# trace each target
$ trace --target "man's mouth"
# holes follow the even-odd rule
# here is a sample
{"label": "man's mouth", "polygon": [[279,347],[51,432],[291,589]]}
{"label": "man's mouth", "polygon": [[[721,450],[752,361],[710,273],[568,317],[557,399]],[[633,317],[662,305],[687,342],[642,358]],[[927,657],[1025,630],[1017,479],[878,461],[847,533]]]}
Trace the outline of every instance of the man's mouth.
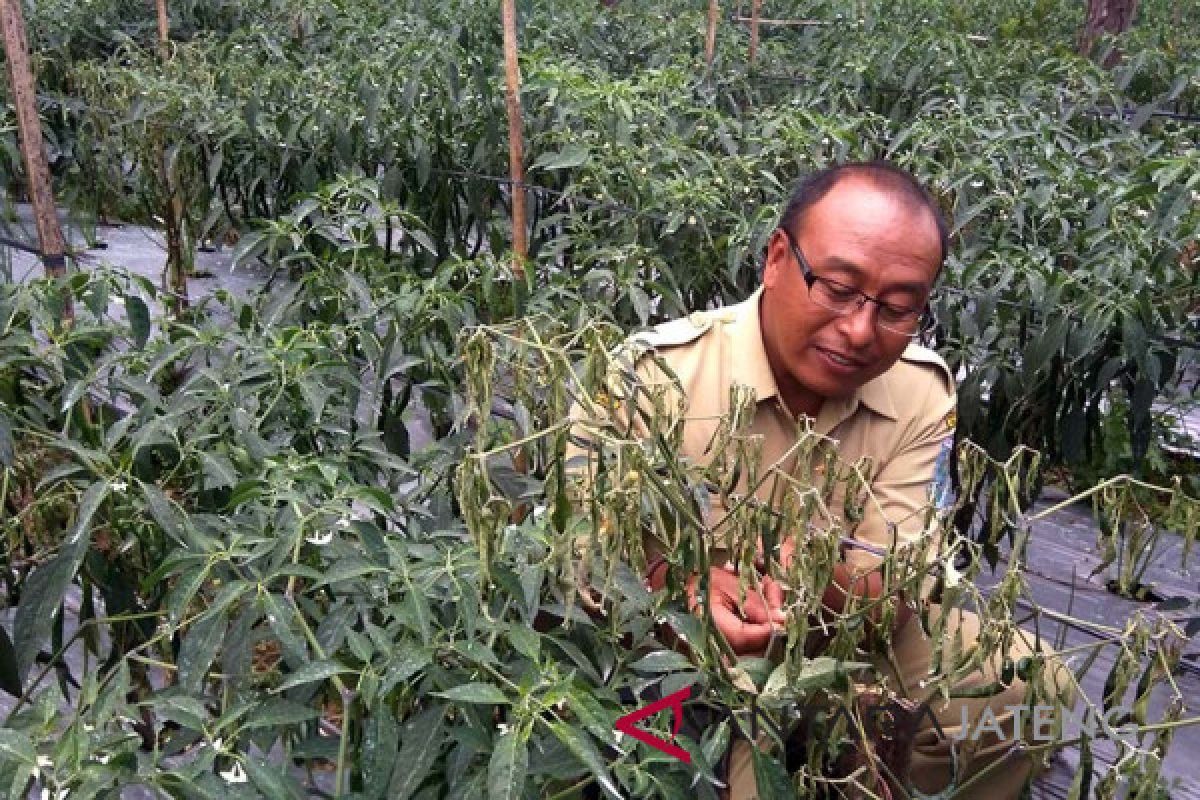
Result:
{"label": "man's mouth", "polygon": [[862,362],[839,353],[822,347],[817,347],[818,350],[829,358],[833,363],[846,368],[861,368],[866,365]]}

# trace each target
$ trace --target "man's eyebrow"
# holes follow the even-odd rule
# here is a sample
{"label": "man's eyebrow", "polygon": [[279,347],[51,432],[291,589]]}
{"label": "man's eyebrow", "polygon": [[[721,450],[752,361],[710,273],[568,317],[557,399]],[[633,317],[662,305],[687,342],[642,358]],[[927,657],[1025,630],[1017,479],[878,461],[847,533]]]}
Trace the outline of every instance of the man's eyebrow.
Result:
{"label": "man's eyebrow", "polygon": [[[848,273],[855,277],[863,277],[866,273],[860,266],[852,262],[836,256],[831,256],[826,261],[826,268]],[[917,294],[924,292],[927,288],[922,282],[904,282],[888,286],[887,290],[896,292],[910,291]]]}

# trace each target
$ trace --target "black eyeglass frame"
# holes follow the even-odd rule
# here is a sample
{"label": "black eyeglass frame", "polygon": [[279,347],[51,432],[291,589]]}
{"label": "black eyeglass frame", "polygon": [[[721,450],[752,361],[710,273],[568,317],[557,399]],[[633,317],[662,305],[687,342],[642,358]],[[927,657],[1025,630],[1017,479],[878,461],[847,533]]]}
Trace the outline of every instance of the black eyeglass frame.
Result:
{"label": "black eyeglass frame", "polygon": [[[868,302],[872,302],[882,309],[885,308],[897,312],[902,308],[873,297],[852,286],[831,279],[816,275],[789,231],[781,225],[778,229],[782,232],[797,263],[810,294],[814,283],[820,281],[847,293],[852,292],[858,295],[858,304],[852,311],[858,311]],[[930,306],[927,301],[921,309],[903,308],[905,312],[915,312],[917,324],[912,332],[900,331],[890,327],[876,318],[876,326],[890,333],[915,338],[922,336],[932,330],[936,323]],[[826,309],[843,316],[853,313],[850,308],[840,312],[835,309]]]}

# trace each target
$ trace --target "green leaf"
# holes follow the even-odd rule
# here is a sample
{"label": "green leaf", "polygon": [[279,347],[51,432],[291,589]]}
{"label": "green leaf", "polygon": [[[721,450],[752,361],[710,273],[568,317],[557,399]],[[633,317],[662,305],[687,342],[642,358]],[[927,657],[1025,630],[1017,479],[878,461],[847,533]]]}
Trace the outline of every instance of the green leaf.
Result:
{"label": "green leaf", "polygon": [[220,614],[207,614],[191,624],[183,639],[178,659],[178,678],[180,687],[186,691],[198,694],[202,692],[206,674],[217,654],[227,629],[226,619]]}
{"label": "green leaf", "polygon": [[363,728],[362,755],[363,769],[363,793],[366,798],[385,798],[397,761],[399,745],[399,728],[390,708],[385,703],[381,702],[367,712]]}
{"label": "green leaf", "polygon": [[523,796],[529,761],[527,738],[519,724],[513,729],[499,736],[489,762],[488,771],[488,800],[518,800]]}
{"label": "green leaf", "polygon": [[6,629],[0,625],[0,689],[14,696],[20,696],[23,690],[17,663],[16,654],[11,640]]}
{"label": "green leaf", "polygon": [[368,486],[352,486],[347,491],[347,495],[351,498],[359,501],[376,513],[384,514],[395,511],[395,502],[392,496],[386,491],[378,487]]}
{"label": "green leaf", "polygon": [[293,673],[289,674],[283,682],[272,691],[281,692],[299,685],[326,680],[335,675],[355,671],[335,661],[326,659],[315,661],[305,664]]}
{"label": "green leaf", "polygon": [[260,479],[249,479],[241,482],[235,486],[225,507],[229,511],[235,510],[239,505],[262,496],[267,488],[267,483]]}
{"label": "green leaf", "polygon": [[269,301],[261,316],[261,326],[264,331],[269,330],[277,324],[294,305],[294,299],[301,287],[301,283],[297,282],[278,287],[269,294]]}
{"label": "green leaf", "polygon": [[622,800],[623,796],[609,774],[605,760],[590,738],[576,728],[560,721],[549,723],[552,731],[581,763],[589,769],[606,796],[614,800]]}
{"label": "green leaf", "polygon": [[0,759],[11,760],[30,765],[35,765],[37,760],[35,748],[29,736],[22,732],[6,728],[0,728]]}
{"label": "green leaf", "polygon": [[837,679],[846,672],[866,668],[871,666],[864,662],[846,662],[824,656],[806,660],[798,677],[790,683],[790,688],[797,692],[806,692],[816,689],[829,687],[834,684]]}
{"label": "green leaf", "polygon": [[249,756],[245,758],[245,770],[250,781],[261,794],[269,800],[298,800],[306,795],[288,774],[286,768],[278,764],[273,764],[253,756]]}
{"label": "green leaf", "polygon": [[637,286],[628,286],[629,296],[640,324],[644,326],[648,324],[649,317],[651,310],[651,301],[649,295],[641,288]]}
{"label": "green leaf", "polygon": [[1041,331],[1040,335],[1036,336],[1026,349],[1023,355],[1022,373],[1024,383],[1031,383],[1037,374],[1047,366],[1052,356],[1062,348],[1071,324],[1071,318],[1065,315],[1059,315],[1053,322]]}
{"label": "green leaf", "polygon": [[190,604],[209,574],[209,562],[205,561],[197,566],[187,569],[177,578],[166,599],[169,625],[178,626],[188,611]]}
{"label": "green leaf", "polygon": [[126,310],[136,348],[140,350],[144,349],[150,335],[150,314],[147,305],[139,296],[127,293],[124,297]]}
{"label": "green leaf", "polygon": [[14,440],[11,423],[7,415],[0,409],[0,467],[12,467],[15,462],[15,449]]}
{"label": "green leaf", "polygon": [[84,300],[85,304],[95,317],[101,317],[106,313],[109,301],[109,285],[107,281],[103,280],[97,280],[91,282],[84,296]]}
{"label": "green leaf", "polygon": [[64,414],[71,410],[89,388],[89,381],[85,378],[71,383],[68,391],[64,393],[63,399],[61,404],[60,411]]}
{"label": "green leaf", "polygon": [[237,473],[229,459],[222,455],[215,455],[204,452],[199,452],[204,478],[203,488],[208,489],[232,487],[237,483]]}
{"label": "green leaf", "polygon": [[211,715],[200,700],[195,697],[179,694],[154,696],[149,702],[151,707],[165,718],[178,723],[187,728],[198,731],[203,730]]}
{"label": "green leaf", "polygon": [[86,545],[91,528],[91,520],[108,493],[109,483],[105,480],[99,480],[90,485],[82,497],[78,508],[75,522],[66,540],[67,547],[82,543]]}
{"label": "green leaf", "polygon": [[1152,118],[1155,112],[1158,108],[1158,101],[1156,100],[1141,105],[1134,113],[1129,122],[1129,128],[1134,131],[1139,130],[1148,120]]}
{"label": "green leaf", "polygon": [[386,693],[400,683],[408,680],[414,675],[432,662],[432,654],[429,649],[416,646],[410,642],[401,641],[395,648],[399,655],[394,655],[384,674],[384,682],[382,690]]}
{"label": "green leaf", "polygon": [[510,702],[504,693],[494,685],[478,682],[472,682],[450,688],[442,692],[435,692],[434,694],[459,703],[499,704],[506,704]]}
{"label": "green leaf", "polygon": [[530,626],[520,623],[509,626],[509,639],[516,651],[532,660],[537,661],[540,655],[540,641],[541,635]]}
{"label": "green leaf", "polygon": [[141,485],[144,498],[151,516],[167,535],[179,543],[184,543],[184,537],[180,520],[167,495],[155,485],[143,482]]}
{"label": "green leaf", "polygon": [[683,655],[674,651],[664,650],[648,654],[630,665],[631,669],[641,672],[660,673],[694,669],[694,665]]}
{"label": "green leaf", "polygon": [[428,600],[422,591],[414,584],[403,602],[416,626],[416,631],[421,637],[423,644],[428,644],[432,635],[431,611],[429,605]]}
{"label": "green leaf", "polygon": [[519,581],[525,602],[523,610],[527,622],[532,622],[537,614],[541,590],[545,575],[544,567],[540,564],[535,564],[520,570]]}
{"label": "green leaf", "polygon": [[257,707],[249,714],[243,730],[292,725],[313,720],[320,717],[320,712],[316,709],[278,697],[268,699]]}
{"label": "green leaf", "polygon": [[326,585],[330,585],[366,575],[381,572],[388,572],[387,568],[370,562],[358,556],[350,556],[339,560],[321,576],[320,580],[315,583],[313,588]]}
{"label": "green leaf", "polygon": [[578,167],[584,164],[590,156],[590,151],[585,145],[573,144],[567,146],[559,152],[545,154],[534,163],[531,169],[555,170]]}
{"label": "green leaf", "polygon": [[34,659],[49,635],[54,616],[62,604],[65,593],[80,566],[87,551],[92,518],[108,493],[109,483],[101,479],[89,486],[81,499],[75,522],[60,552],[52,559],[34,570],[26,580],[13,624],[17,672],[20,682],[24,683]]}
{"label": "green leaf", "polygon": [[415,228],[406,229],[406,234],[421,246],[426,252],[437,255],[437,248],[433,241],[425,231]]}
{"label": "green leaf", "polygon": [[759,800],[797,800],[795,788],[783,766],[773,757],[761,751],[756,747],[751,747],[754,774]]}
{"label": "green leaf", "polygon": [[389,800],[407,800],[420,786],[435,761],[445,737],[445,707],[437,706],[420,713],[405,724],[401,732],[401,749],[394,762],[401,767],[394,771],[388,793]]}

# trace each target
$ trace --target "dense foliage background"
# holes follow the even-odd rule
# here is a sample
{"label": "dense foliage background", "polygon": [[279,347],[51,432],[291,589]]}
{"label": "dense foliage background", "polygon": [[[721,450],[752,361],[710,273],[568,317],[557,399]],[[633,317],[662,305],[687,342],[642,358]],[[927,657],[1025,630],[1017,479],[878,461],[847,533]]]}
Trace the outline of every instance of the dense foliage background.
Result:
{"label": "dense foliage background", "polygon": [[[730,731],[718,725],[704,743],[703,779],[617,742],[610,723],[636,692],[719,679],[714,660],[691,662],[653,642],[655,618],[688,619],[639,595],[633,575],[612,567],[631,603],[599,627],[574,605],[554,458],[542,451],[525,475],[501,458],[485,459],[498,494],[477,497],[494,522],[523,501],[553,511],[521,517],[489,554],[455,472],[472,454],[553,425],[553,407],[513,401],[538,374],[500,368],[494,383],[513,420],[485,422],[461,331],[535,318],[544,337],[587,329],[595,344],[573,341],[563,352],[580,356],[633,328],[743,297],[755,286],[761,249],[792,183],[807,170],[843,159],[890,157],[929,183],[954,221],[956,243],[936,301],[934,345],[960,374],[960,433],[1000,463],[1031,446],[1044,455],[1015,498],[1027,503],[1049,476],[1078,490],[1122,473],[1179,490],[1175,495],[1130,489],[1101,516],[1109,542],[1141,554],[1126,525],[1195,534],[1200,475],[1171,449],[1181,436],[1168,407],[1194,406],[1200,319],[1200,10],[1194,4],[1144,0],[1135,30],[1112,42],[1125,55],[1111,71],[1073,53],[1083,4],[1051,0],[1014,4],[951,0],[767,3],[766,15],[821,23],[766,31],[755,65],[746,64],[747,31],[724,12],[712,71],[703,65],[704,2],[528,2],[519,7],[532,252],[526,280],[513,280],[499,14],[492,2],[173,1],[170,57],[159,57],[151,8],[140,0],[37,1],[27,12],[57,193],[84,225],[111,219],[151,222],[177,214],[189,248],[215,244],[278,268],[261,297],[216,295],[173,315],[160,287],[116,270],[74,273],[64,286],[81,307],[74,327],[60,328],[61,294],[52,284],[0,282],[0,507],[13,638],[0,637],[0,680],[21,702],[0,735],[4,782],[18,795],[29,780],[84,796],[136,781],[179,797],[228,793],[230,786],[281,798],[299,792],[297,777],[266,765],[285,757],[363,796],[575,796],[589,781],[611,796],[712,796],[711,767]],[[980,513],[1003,523],[984,538],[1014,532],[1010,486],[967,480],[957,523],[966,532]],[[23,188],[11,108],[0,134],[0,168],[14,198]],[[72,673],[61,654],[83,645],[88,668]],[[52,673],[60,683],[34,693],[35,680]],[[546,630],[538,615],[576,622]]]}

